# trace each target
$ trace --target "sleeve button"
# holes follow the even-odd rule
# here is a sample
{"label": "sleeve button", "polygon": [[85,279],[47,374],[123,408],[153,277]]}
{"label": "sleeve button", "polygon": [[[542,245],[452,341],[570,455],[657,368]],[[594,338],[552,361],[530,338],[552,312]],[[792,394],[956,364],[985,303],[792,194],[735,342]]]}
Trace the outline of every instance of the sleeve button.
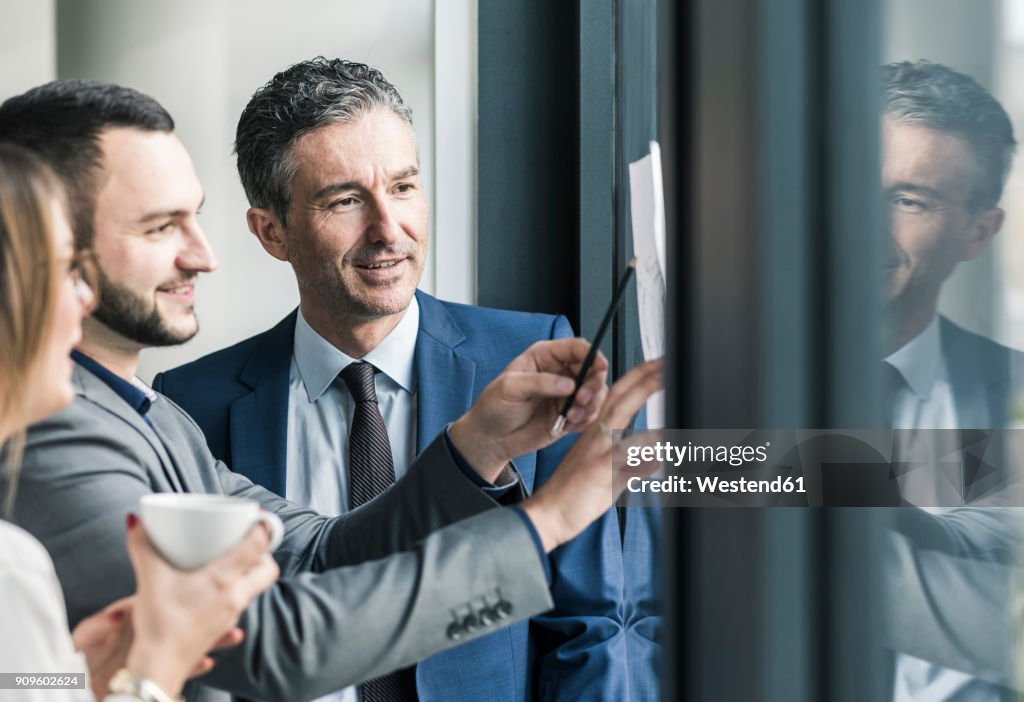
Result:
{"label": "sleeve button", "polygon": [[462,621],[462,628],[468,633],[472,633],[476,631],[480,628],[480,623],[475,614],[469,613]]}

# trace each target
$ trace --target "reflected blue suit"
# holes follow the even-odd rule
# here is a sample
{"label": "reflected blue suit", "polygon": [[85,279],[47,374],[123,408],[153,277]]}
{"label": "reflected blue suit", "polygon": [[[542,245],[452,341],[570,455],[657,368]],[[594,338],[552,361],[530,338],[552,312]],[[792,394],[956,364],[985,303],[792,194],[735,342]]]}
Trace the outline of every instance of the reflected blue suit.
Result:
{"label": "reflected blue suit", "polygon": [[[569,544],[551,553],[554,611],[427,659],[416,666],[419,698],[426,701],[615,700],[628,698],[626,657],[621,604],[623,584],[622,558],[617,521],[613,510]],[[239,473],[283,496],[285,485],[289,375],[296,315],[292,313],[270,330],[191,363],[158,375],[153,386],[183,407],[203,429],[212,452]],[[481,391],[515,357],[535,341],[573,335],[565,317],[504,311],[443,302],[418,290],[420,326],[415,349],[415,373],[417,393],[417,452],[421,452],[444,427],[468,409]],[[545,482],[572,444],[565,439],[541,451],[517,458],[515,462],[528,490]]]}
{"label": "reflected blue suit", "polygon": [[625,572],[625,618],[631,702],[658,702],[661,698],[661,678],[663,623],[660,577],[661,508],[653,506],[630,506],[625,511],[625,523],[623,541]]}
{"label": "reflected blue suit", "polygon": [[[624,614],[629,670],[630,702],[658,702],[661,698],[661,676],[663,628],[660,557],[662,518],[660,506],[628,505],[623,512]],[[644,432],[647,427],[647,417],[645,408],[640,410],[632,425],[632,432]]]}

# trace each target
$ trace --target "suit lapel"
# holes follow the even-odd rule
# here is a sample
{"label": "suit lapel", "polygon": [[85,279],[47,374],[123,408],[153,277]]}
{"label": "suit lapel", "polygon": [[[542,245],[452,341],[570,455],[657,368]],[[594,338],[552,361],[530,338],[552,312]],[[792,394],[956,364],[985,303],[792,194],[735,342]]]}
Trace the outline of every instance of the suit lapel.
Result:
{"label": "suit lapel", "polygon": [[[957,412],[957,424],[962,429],[977,429],[981,432],[962,432],[959,440],[964,447],[963,459],[967,465],[968,455],[992,466],[1005,466],[1000,454],[1005,444],[1000,439],[990,443],[993,431],[1008,428],[1010,419],[1010,393],[1011,387],[1010,350],[991,341],[965,331],[942,317],[942,342]],[[959,492],[961,500],[966,504],[988,493],[1008,478],[1000,470],[976,469],[966,471],[961,467]]]}
{"label": "suit lapel", "polygon": [[74,379],[78,394],[97,404],[126,423],[140,435],[150,446],[158,458],[163,475],[170,489],[174,491],[185,491],[172,456],[168,452],[161,438],[156,432],[155,427],[151,426],[121,397],[99,378],[80,365],[75,364]]}
{"label": "suit lapel", "polygon": [[[450,422],[462,415],[472,404],[476,374],[476,362],[456,352],[456,348],[467,338],[441,302],[418,290],[416,294],[420,307],[420,322],[415,351],[417,454]],[[513,641],[514,626],[423,660],[417,666],[417,688],[421,699],[447,698],[468,699],[473,695],[461,694],[452,682],[465,676],[467,670],[496,671],[495,656],[502,656],[500,668],[503,673],[513,670],[516,648]],[[492,680],[492,699],[508,700],[517,685],[514,673],[511,683],[505,679]]]}
{"label": "suit lapel", "polygon": [[294,312],[267,333],[241,371],[239,381],[253,391],[235,401],[230,408],[231,468],[280,495],[285,494],[286,478],[289,373],[291,362],[296,316]]}
{"label": "suit lapel", "polygon": [[476,366],[474,361],[458,354],[455,349],[466,338],[440,301],[418,290],[416,294],[420,307],[420,323],[415,352],[415,367],[417,410],[417,453],[421,453],[434,437],[450,422],[462,415],[472,404]]}
{"label": "suit lapel", "polygon": [[1002,428],[1006,427],[1009,377],[1009,356],[1005,349],[993,343],[982,344],[979,338],[961,329],[944,317],[940,317],[941,340],[957,413],[957,425],[963,428]]}

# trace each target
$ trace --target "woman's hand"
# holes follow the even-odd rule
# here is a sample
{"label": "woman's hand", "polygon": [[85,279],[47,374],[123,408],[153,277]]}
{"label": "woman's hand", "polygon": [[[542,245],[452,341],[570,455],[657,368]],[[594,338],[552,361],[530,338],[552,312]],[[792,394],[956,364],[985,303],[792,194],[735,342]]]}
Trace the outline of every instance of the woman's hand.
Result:
{"label": "woman's hand", "polygon": [[134,637],[127,659],[127,667],[154,682],[170,695],[177,695],[189,675],[205,672],[213,665],[206,652],[219,645],[236,644],[242,639],[235,626],[238,617],[254,597],[271,585],[279,575],[276,563],[266,551],[269,537],[265,528],[255,528],[236,546],[222,556],[199,569],[187,572],[177,570],[158,555],[134,515],[129,515],[127,541],[128,549],[136,574],[137,592],[132,614]]}
{"label": "woman's hand", "polygon": [[[75,649],[85,656],[90,678],[90,686],[97,700],[103,699],[107,692],[110,680],[117,671],[127,665],[127,657],[134,639],[131,612],[136,599],[134,595],[114,602],[99,612],[79,622],[72,633]],[[213,646],[212,651],[238,645],[244,638],[244,631],[236,626],[229,631]],[[211,656],[205,655],[198,660],[189,673],[189,677],[204,675],[214,667],[215,661]]]}
{"label": "woman's hand", "polygon": [[598,421],[587,426],[552,475],[520,506],[534,524],[544,549],[548,552],[573,538],[610,508],[626,486],[629,478],[653,473],[660,465],[652,461],[635,468],[613,464],[614,432],[624,430],[649,397],[663,387],[663,362],[659,359],[643,363],[628,372],[612,386],[600,410]]}
{"label": "woman's hand", "polygon": [[131,611],[136,598],[132,596],[114,602],[101,611],[82,620],[71,633],[75,648],[85,656],[90,676],[90,682],[95,698],[100,701],[105,696],[110,679],[116,671],[123,667],[133,639],[131,620]]}

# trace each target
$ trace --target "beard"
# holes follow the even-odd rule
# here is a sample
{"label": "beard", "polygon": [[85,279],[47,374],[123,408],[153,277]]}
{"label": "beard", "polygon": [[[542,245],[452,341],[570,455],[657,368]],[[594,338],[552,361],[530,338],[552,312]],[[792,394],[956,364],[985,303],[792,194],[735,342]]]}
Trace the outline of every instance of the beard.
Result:
{"label": "beard", "polygon": [[161,315],[155,303],[148,304],[146,299],[127,287],[116,284],[107,277],[102,268],[96,267],[98,304],[90,315],[116,333],[129,340],[148,347],[160,347],[178,345],[191,339],[198,331],[198,324],[192,329],[183,331],[170,329]]}

